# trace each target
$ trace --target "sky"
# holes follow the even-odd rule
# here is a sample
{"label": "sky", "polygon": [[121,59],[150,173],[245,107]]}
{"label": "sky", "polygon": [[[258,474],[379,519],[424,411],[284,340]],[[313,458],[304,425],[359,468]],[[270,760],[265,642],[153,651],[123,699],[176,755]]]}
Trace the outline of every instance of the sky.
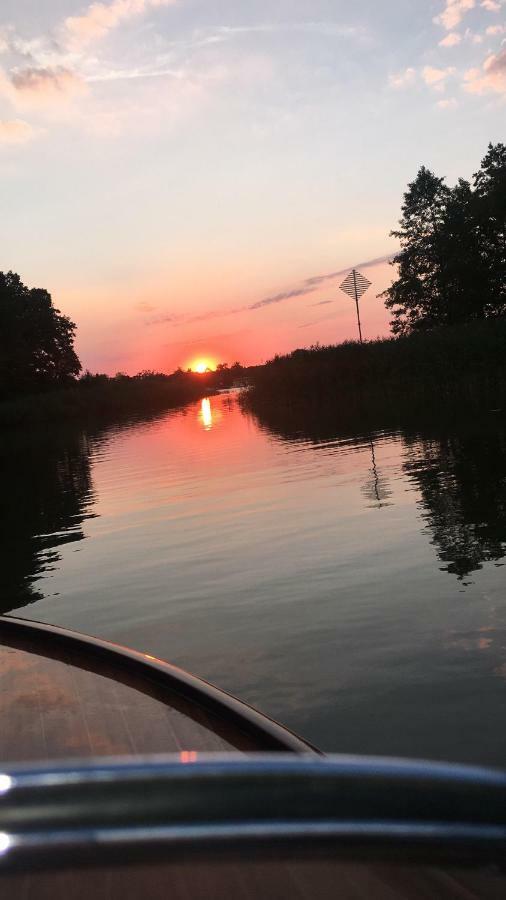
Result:
{"label": "sky", "polygon": [[109,0],[88,4],[82,0],[2,0],[0,7],[0,185],[3,213],[0,229],[0,269],[17,271],[27,285],[48,288],[56,306],[78,323],[76,346],[84,367],[96,371],[173,370],[198,358],[252,364],[298,347],[357,338],[354,304],[338,287],[350,268],[356,265],[373,284],[360,302],[364,338],[388,334],[388,315],[378,295],[396,274],[388,262],[397,246],[390,233],[398,221],[403,192],[422,164],[453,182],[476,171],[489,143],[506,139],[506,0],[264,0]]}

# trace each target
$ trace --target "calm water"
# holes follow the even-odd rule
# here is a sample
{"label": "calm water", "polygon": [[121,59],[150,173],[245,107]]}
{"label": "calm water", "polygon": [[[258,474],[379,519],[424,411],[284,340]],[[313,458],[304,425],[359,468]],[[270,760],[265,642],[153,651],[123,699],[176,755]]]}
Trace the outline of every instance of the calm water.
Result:
{"label": "calm water", "polygon": [[2,450],[4,515],[1,546],[2,610],[104,636],[169,659],[251,702],[327,750],[396,754],[506,764],[506,610],[504,556],[506,552],[506,436],[496,414],[464,429],[419,433],[341,434],[337,422],[316,420],[302,427],[285,414],[260,422],[242,413],[234,395],[222,395],[151,421],[95,433],[4,435]]}

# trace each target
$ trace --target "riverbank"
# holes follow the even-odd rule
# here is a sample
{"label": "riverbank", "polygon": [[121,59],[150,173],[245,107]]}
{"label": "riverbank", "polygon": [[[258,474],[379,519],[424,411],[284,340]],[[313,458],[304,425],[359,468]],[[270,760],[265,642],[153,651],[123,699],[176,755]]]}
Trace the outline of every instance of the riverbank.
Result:
{"label": "riverbank", "polygon": [[496,411],[506,408],[506,318],[438,329],[405,337],[371,341],[361,344],[354,342],[295,351],[290,355],[278,357],[251,372],[251,386],[241,401],[254,412],[268,414],[269,408],[282,408],[286,411],[324,405],[343,417],[356,418],[366,416],[377,427],[410,417],[446,415],[458,409],[460,415],[465,410]]}
{"label": "riverbank", "polygon": [[182,405],[205,396],[212,387],[207,376],[185,373],[177,376],[155,377],[133,377],[107,378],[103,376],[80,380],[70,386],[32,395],[21,395],[0,402],[0,426],[38,424],[48,422],[106,423],[139,415],[151,414]]}

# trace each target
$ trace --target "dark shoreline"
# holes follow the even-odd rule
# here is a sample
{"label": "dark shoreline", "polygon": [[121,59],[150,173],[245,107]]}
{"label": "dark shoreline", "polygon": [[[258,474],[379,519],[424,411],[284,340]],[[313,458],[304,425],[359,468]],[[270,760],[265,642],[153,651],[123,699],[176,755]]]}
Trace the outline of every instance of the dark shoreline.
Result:
{"label": "dark shoreline", "polygon": [[127,379],[119,381],[110,378],[106,383],[89,385],[81,383],[37,394],[23,395],[0,402],[0,426],[26,426],[48,423],[52,424],[76,423],[80,425],[97,424],[112,424],[134,416],[152,415],[203,398],[209,391],[208,382],[199,376],[199,380],[190,377],[183,383],[169,380]]}
{"label": "dark shoreline", "polygon": [[241,399],[244,408],[264,419],[281,417],[295,421],[310,420],[323,410],[353,428],[360,424],[368,430],[455,416],[462,417],[462,413],[503,415],[506,410],[506,317],[453,327],[447,327],[403,337],[371,341],[366,343],[350,342],[335,346],[315,347],[273,359],[264,366],[251,370],[250,386]]}

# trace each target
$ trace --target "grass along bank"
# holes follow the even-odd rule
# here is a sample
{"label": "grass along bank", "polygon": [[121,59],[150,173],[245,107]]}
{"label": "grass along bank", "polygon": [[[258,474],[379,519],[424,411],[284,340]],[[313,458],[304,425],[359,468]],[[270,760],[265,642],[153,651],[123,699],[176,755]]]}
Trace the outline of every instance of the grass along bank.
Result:
{"label": "grass along bank", "polygon": [[363,344],[348,342],[333,346],[318,346],[296,351],[286,356],[277,357],[250,372],[250,388],[243,397],[243,404],[255,412],[281,406],[285,408],[308,407],[315,404],[330,406],[344,416],[366,415],[375,420],[389,419],[387,423],[410,416],[423,416],[441,411],[476,409],[498,410],[506,406],[506,317],[409,334],[409,336],[371,341]]}

